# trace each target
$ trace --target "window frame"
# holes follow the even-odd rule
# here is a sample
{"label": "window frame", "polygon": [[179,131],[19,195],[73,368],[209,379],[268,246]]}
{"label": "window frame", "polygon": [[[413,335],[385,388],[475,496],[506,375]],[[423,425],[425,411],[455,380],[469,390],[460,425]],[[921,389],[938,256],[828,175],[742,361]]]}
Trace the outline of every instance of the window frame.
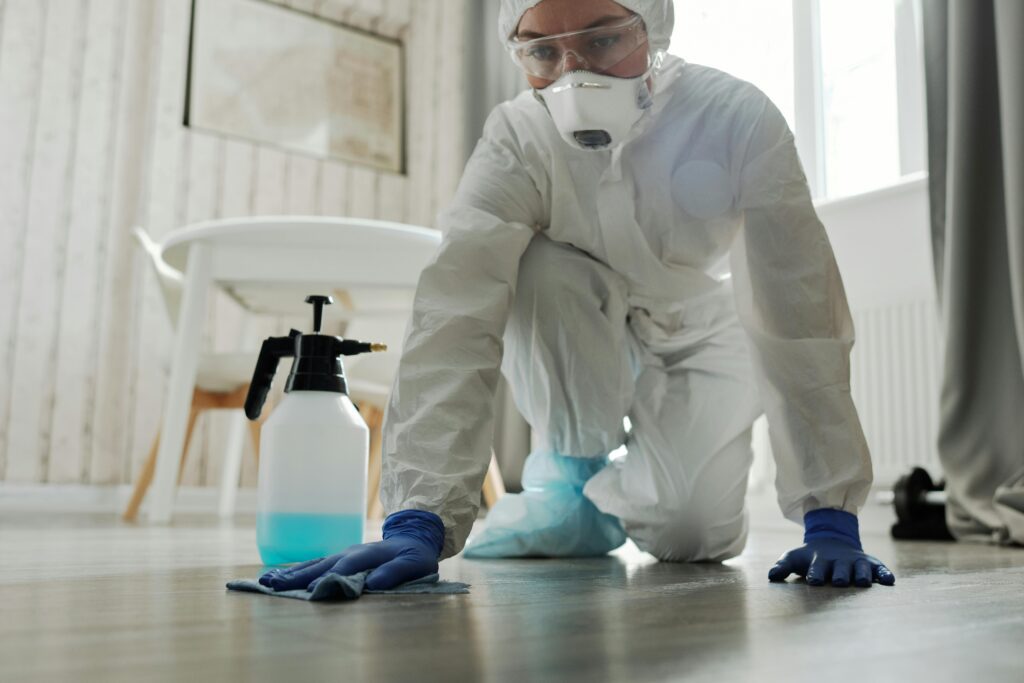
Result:
{"label": "window frame", "polygon": [[[820,200],[837,198],[829,194],[825,161],[825,136],[821,46],[820,0],[792,0],[794,67],[794,123],[796,144],[813,197]],[[921,25],[921,0],[892,0],[895,17],[895,57],[897,89],[897,134],[899,142],[900,176],[898,183],[926,168],[926,144],[924,128],[924,82]]]}

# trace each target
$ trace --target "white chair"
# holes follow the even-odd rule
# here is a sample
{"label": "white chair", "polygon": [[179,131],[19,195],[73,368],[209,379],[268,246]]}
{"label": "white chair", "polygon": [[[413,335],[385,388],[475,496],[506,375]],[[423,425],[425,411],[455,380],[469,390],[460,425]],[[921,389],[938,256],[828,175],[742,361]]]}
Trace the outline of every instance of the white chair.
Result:
{"label": "white chair", "polygon": [[[390,353],[350,359],[348,364],[351,391],[373,431],[370,486],[371,505],[375,503],[380,461],[380,422],[401,348],[405,323],[411,310],[412,298],[421,271],[431,260],[441,240],[437,231],[387,221],[303,216],[265,216],[209,221],[174,231],[166,237],[159,252],[166,266],[184,273],[159,443],[153,475],[153,493],[146,513],[151,521],[168,522],[173,510],[174,464],[186,439],[190,405],[201,366],[199,348],[208,290],[216,285],[254,314],[309,316],[305,296],[311,293],[333,293],[339,305],[330,312],[330,318],[348,323],[345,336],[389,344]],[[239,459],[226,456],[222,487],[237,488]],[[503,492],[493,459],[485,497],[490,503]]]}
{"label": "white chair", "polygon": [[[239,411],[233,418],[223,461],[218,510],[220,516],[226,518],[233,516],[244,448],[244,435],[247,426],[258,465],[260,428],[272,409],[272,402],[265,404],[259,422],[248,422],[243,415],[244,403],[258,351],[241,351],[233,353],[204,353],[200,355],[195,386],[178,472],[179,485],[184,470],[191,437],[200,414],[209,409],[233,409]],[[371,465],[369,515],[380,516],[379,490],[381,431],[384,411],[400,352],[400,343],[392,346],[393,353],[368,355],[347,359],[350,395],[360,408],[371,431]],[[377,313],[377,318],[358,320],[346,332],[351,337],[402,339],[405,312],[411,309],[412,292],[369,290],[357,294],[362,305]],[[161,256],[161,248],[142,227],[135,227],[132,234],[147,256],[159,283],[163,302],[172,328],[177,327],[183,285],[181,272],[168,265]],[[160,438],[158,431],[123,515],[127,522],[135,519],[153,478]],[[355,311],[352,292],[337,290],[334,294],[346,317],[351,317]],[[351,367],[366,359],[374,361],[362,364],[358,378],[351,377]],[[240,344],[245,344],[249,319],[244,318]]]}
{"label": "white chair", "polygon": [[[192,433],[199,416],[208,409],[234,409],[239,412],[233,417],[228,437],[220,492],[219,509],[220,516],[229,516],[233,513],[244,445],[243,441],[247,427],[252,439],[254,451],[258,462],[260,424],[270,412],[270,405],[265,409],[260,422],[248,422],[242,412],[257,353],[241,351],[233,353],[202,353],[199,358],[195,384],[178,471],[178,483],[183,473]],[[182,293],[182,274],[163,261],[159,246],[140,226],[133,230],[133,236],[146,254],[159,282],[161,294],[172,329],[177,327]],[[134,521],[153,478],[160,440],[159,430],[143,467],[137,478],[132,495],[122,515],[126,521]]]}

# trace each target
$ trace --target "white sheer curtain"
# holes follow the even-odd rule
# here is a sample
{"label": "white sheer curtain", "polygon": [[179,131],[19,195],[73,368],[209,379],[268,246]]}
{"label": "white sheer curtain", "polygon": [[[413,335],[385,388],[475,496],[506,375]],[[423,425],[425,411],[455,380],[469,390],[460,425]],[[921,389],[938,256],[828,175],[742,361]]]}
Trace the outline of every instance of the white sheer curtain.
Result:
{"label": "white sheer curtain", "polygon": [[[465,66],[467,89],[465,94],[466,118],[466,151],[470,154],[480,136],[485,120],[492,109],[501,102],[514,97],[528,86],[522,74],[509,57],[497,35],[498,2],[470,0],[467,6]],[[511,491],[519,490],[522,466],[530,447],[530,428],[516,409],[507,383],[502,379],[497,390],[494,450],[506,484]]]}

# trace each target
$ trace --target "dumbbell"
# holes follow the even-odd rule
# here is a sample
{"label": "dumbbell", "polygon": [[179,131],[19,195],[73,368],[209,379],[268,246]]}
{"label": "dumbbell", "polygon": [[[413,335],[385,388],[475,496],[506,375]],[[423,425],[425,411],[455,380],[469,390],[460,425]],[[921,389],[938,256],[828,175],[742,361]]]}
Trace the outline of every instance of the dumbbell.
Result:
{"label": "dumbbell", "polygon": [[[947,498],[944,482],[935,483],[925,469],[916,466],[910,473],[899,478],[893,488],[890,501],[893,506],[898,520],[891,528],[891,535],[895,538],[905,540],[913,539],[922,540],[953,540],[946,523],[945,510]],[[880,495],[879,499],[887,499],[890,497]]]}

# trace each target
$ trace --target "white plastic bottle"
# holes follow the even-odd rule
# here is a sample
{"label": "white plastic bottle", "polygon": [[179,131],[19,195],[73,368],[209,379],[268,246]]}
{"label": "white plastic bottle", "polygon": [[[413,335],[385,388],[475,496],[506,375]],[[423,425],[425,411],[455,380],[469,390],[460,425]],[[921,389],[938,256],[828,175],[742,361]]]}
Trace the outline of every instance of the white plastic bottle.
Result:
{"label": "white plastic bottle", "polygon": [[362,543],[366,509],[369,430],[348,396],[341,356],[384,349],[380,346],[319,334],[322,304],[331,303],[330,297],[310,296],[306,301],[314,304],[314,333],[305,335],[292,330],[290,337],[265,339],[246,401],[246,411],[251,420],[258,417],[280,358],[295,355],[285,390],[285,396],[262,427],[258,485],[257,541],[262,561],[269,565],[299,562],[339,552],[350,545]]}

